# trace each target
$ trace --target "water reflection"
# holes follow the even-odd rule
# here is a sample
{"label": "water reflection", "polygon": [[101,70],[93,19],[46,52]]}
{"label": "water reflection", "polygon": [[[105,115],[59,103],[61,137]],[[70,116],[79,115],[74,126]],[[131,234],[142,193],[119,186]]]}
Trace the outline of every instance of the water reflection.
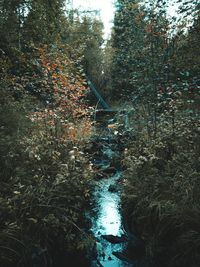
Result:
{"label": "water reflection", "polygon": [[118,235],[122,233],[123,232],[121,228],[121,217],[119,213],[119,200],[120,202],[119,196],[115,193],[105,192],[103,189],[102,193],[102,197],[99,200],[99,217],[97,223],[102,229],[100,234],[107,234]]}
{"label": "water reflection", "polygon": [[117,212],[115,203],[108,203],[106,208],[104,205],[102,211],[103,215],[100,219],[99,222],[102,226],[105,232],[104,234],[107,234],[118,235],[120,231],[120,219],[118,211]]}
{"label": "water reflection", "polygon": [[[120,199],[119,192],[110,192],[109,189],[110,185],[115,185],[120,178],[122,172],[118,172],[118,173],[110,178],[104,179],[99,182],[97,186],[94,194],[97,205],[96,211],[97,217],[93,222],[92,230],[94,234],[98,241],[97,243],[98,261],[104,267],[120,267],[131,266],[123,262],[112,255],[112,252],[117,251],[123,251],[125,244],[112,244],[102,238],[102,235],[110,235],[119,236],[124,234],[121,217],[119,209],[120,205]],[[97,267],[98,265],[94,262],[93,266]]]}
{"label": "water reflection", "polygon": [[122,227],[121,224],[121,216],[119,210],[120,198],[119,193],[115,192],[109,192],[109,188],[111,184],[112,185],[116,183],[116,182],[120,177],[121,173],[119,171],[117,174],[112,177],[108,179],[104,179],[98,183],[95,194],[95,198],[97,203],[97,219],[95,223],[94,221],[93,229],[92,229],[95,235],[97,231],[100,235],[105,234],[119,235],[123,233]]}

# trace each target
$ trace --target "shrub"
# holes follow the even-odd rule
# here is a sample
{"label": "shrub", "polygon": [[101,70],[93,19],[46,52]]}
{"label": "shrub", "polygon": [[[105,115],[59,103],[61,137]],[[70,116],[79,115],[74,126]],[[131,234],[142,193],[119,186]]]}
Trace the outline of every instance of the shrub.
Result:
{"label": "shrub", "polygon": [[199,178],[200,172],[199,163],[200,123],[196,120],[189,120],[185,119],[184,121],[178,120],[176,127],[176,131],[174,134],[162,135],[153,140],[145,140],[141,134],[140,139],[133,141],[129,141],[129,149],[125,150],[124,164],[126,168],[124,179],[123,207],[125,216],[132,231],[138,230],[138,232],[146,242],[146,246],[147,254],[157,258],[160,266],[177,267],[184,267],[188,266],[193,267],[199,266],[200,262],[200,229],[199,225],[200,215],[200,202],[199,198],[200,192],[200,182]]}
{"label": "shrub", "polygon": [[[27,73],[17,77],[9,73],[9,67],[5,72],[7,76],[1,81],[0,105],[0,116],[2,124],[0,130],[1,175],[0,180],[0,262],[3,267],[21,266],[62,266],[61,256],[67,264],[74,255],[81,255],[93,248],[93,239],[88,232],[90,227],[85,215],[90,199],[90,185],[92,177],[92,171],[88,155],[83,152],[87,145],[91,125],[88,115],[87,108],[83,101],[84,81],[76,74],[71,73],[71,77],[67,79],[67,73],[71,66],[58,66],[58,57],[56,61],[57,66],[53,65],[54,56],[48,61],[43,54],[38,61],[40,72],[39,77],[34,72],[34,66]],[[39,93],[45,96],[49,93],[52,100],[42,99],[31,92],[27,91],[27,85],[34,80],[45,82],[45,86],[37,89]],[[80,126],[82,126],[81,136],[77,133]],[[52,78],[54,72],[59,72],[56,77]],[[56,85],[57,91],[54,90]]]}

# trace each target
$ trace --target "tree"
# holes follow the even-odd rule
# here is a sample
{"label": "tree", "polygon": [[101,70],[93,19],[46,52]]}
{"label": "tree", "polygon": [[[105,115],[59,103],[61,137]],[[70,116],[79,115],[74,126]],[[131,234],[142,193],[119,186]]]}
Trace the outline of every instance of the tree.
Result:
{"label": "tree", "polygon": [[53,0],[49,1],[45,0],[39,0],[33,1],[29,0],[28,13],[23,26],[23,38],[24,42],[28,42],[27,46],[32,42],[37,46],[43,44],[54,44],[58,42],[66,25],[65,21],[66,19],[64,15],[64,2],[66,1],[61,0],[57,1]]}
{"label": "tree", "polygon": [[21,44],[21,29],[24,17],[24,10],[27,6],[25,1],[23,0],[18,0],[14,1],[10,0],[6,1],[1,0],[0,3],[1,12],[0,17],[0,34],[1,42],[0,46],[2,50],[8,53],[10,53],[9,49],[20,48]]}
{"label": "tree", "polygon": [[[156,134],[157,129],[158,97],[158,93],[166,78],[166,69],[168,61],[168,38],[167,34],[169,26],[166,16],[165,5],[161,6],[161,1],[153,1],[150,6],[142,6],[139,1],[119,1],[119,3],[115,18],[114,31],[112,38],[112,45],[114,49],[113,62],[113,73],[112,77],[113,81],[113,90],[117,93],[114,95],[118,97],[120,96],[132,102],[135,107],[139,103],[140,110],[142,104],[144,113],[148,114],[149,118],[146,122],[146,126],[147,128],[149,123],[152,124],[154,134]],[[138,121],[141,121],[140,115],[142,111],[138,111]]]}
{"label": "tree", "polygon": [[[143,21],[144,13],[140,12],[138,1],[127,1],[123,0],[118,2],[117,10],[116,12],[114,22],[114,26],[112,38],[112,45],[114,50],[113,63],[113,72],[112,76],[113,82],[113,87],[117,96],[125,96],[128,92],[129,96],[135,89],[133,85],[134,78],[134,73],[137,69],[138,64],[138,56],[139,58],[141,53],[141,49],[144,39],[144,32]],[[140,58],[140,59],[142,63],[142,59]]]}

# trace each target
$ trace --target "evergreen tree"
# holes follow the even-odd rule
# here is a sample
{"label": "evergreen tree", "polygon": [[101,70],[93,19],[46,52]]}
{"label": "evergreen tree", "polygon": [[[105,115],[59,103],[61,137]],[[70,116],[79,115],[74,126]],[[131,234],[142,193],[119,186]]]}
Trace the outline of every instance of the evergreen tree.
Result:
{"label": "evergreen tree", "polygon": [[28,43],[32,42],[36,45],[47,44],[55,44],[61,37],[62,32],[66,25],[64,23],[65,19],[64,18],[64,2],[66,1],[60,0],[59,1],[53,0],[38,0],[34,1],[30,0],[29,5],[28,13],[25,21],[23,27],[23,38],[24,42],[28,42]]}
{"label": "evergreen tree", "polygon": [[26,7],[26,2],[23,0],[18,0],[14,1],[10,0],[6,1],[1,0],[0,3],[0,11],[1,9],[0,18],[0,48],[4,51],[8,53],[11,53],[10,49],[19,48],[20,48],[21,42],[21,30],[24,17],[24,11]]}
{"label": "evergreen tree", "polygon": [[115,15],[114,24],[114,28],[112,38],[112,45],[114,50],[113,65],[113,72],[112,76],[113,82],[113,89],[116,93],[115,96],[123,96],[130,92],[134,90],[133,85],[134,78],[134,73],[137,68],[138,60],[138,55],[140,58],[140,62],[142,62],[142,58],[140,57],[141,49],[144,39],[143,13],[141,13],[139,8],[138,1],[132,0],[133,1],[120,0],[117,4],[117,10]]}
{"label": "evergreen tree", "polygon": [[126,97],[127,94],[130,101],[145,94],[151,94],[153,84],[152,84],[161,72],[161,70],[164,66],[165,56],[165,51],[167,46],[166,37],[168,23],[165,17],[164,11],[162,12],[157,11],[152,7],[147,8],[141,5],[139,1],[124,1],[119,0],[117,10],[115,17],[114,24],[114,30],[112,38],[112,45],[114,49],[113,64],[113,89],[117,94]]}

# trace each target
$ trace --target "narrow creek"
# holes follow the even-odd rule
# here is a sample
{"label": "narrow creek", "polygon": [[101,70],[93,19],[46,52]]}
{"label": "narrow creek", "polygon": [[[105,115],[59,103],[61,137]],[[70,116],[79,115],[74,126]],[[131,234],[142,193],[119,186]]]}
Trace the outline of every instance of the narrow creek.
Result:
{"label": "narrow creek", "polygon": [[121,260],[119,256],[126,248],[128,244],[128,239],[122,222],[121,209],[120,186],[120,181],[123,174],[120,167],[118,139],[114,132],[108,129],[106,124],[110,121],[108,119],[104,119],[97,131],[101,133],[96,139],[94,145],[97,151],[93,163],[99,171],[99,177],[96,182],[93,194],[95,206],[91,215],[92,225],[92,231],[96,239],[96,256],[92,262],[91,267],[96,267],[100,266],[105,267],[125,267],[134,266],[132,262],[128,262],[128,260]]}
{"label": "narrow creek", "polygon": [[113,255],[112,253],[118,251],[122,251],[125,247],[125,242],[113,244],[113,243],[118,241],[112,241],[112,243],[105,239],[106,238],[118,237],[122,236],[126,233],[123,228],[121,215],[120,212],[120,193],[115,189],[121,177],[122,172],[117,169],[116,173],[106,177],[97,182],[94,193],[94,197],[96,206],[94,210],[96,215],[92,222],[92,231],[97,241],[97,260],[93,262],[93,266],[98,266],[111,267],[131,266],[126,263],[126,264]]}

